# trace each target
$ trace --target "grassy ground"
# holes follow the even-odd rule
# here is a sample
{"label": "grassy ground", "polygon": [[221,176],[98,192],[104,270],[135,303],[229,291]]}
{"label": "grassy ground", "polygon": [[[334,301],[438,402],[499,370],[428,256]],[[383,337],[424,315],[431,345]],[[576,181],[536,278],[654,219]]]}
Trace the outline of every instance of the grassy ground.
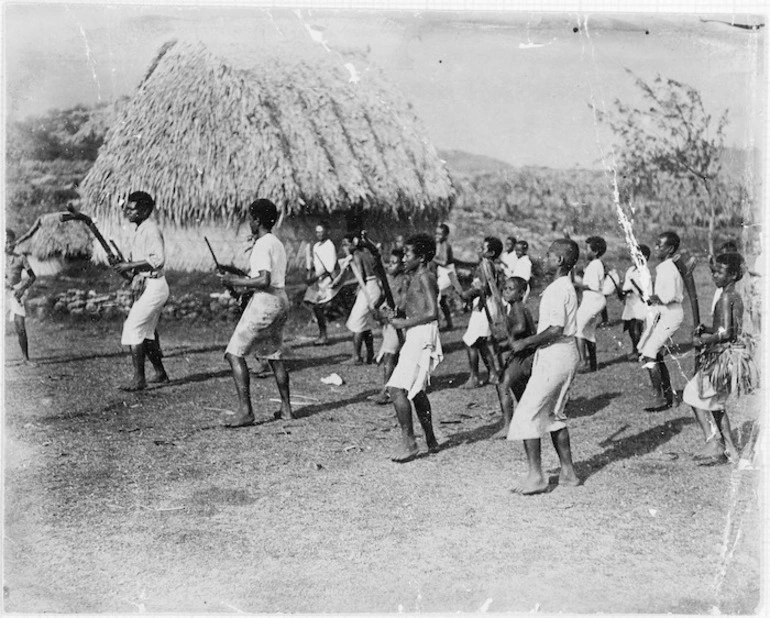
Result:
{"label": "grassy ground", "polygon": [[[30,323],[31,347],[38,366],[20,367],[14,333],[6,332],[4,464],[5,499],[4,610],[11,612],[418,612],[470,612],[753,613],[758,609],[760,580],[759,470],[733,467],[698,468],[689,456],[700,447],[699,431],[685,405],[660,413],[642,412],[648,380],[639,365],[623,360],[630,346],[617,321],[621,310],[614,298],[609,305],[613,327],[599,330],[599,373],[577,376],[568,410],[574,456],[585,485],[528,498],[510,494],[511,479],[527,469],[520,443],[489,440],[500,417],[493,386],[466,392],[456,387],[468,376],[461,327],[442,335],[446,357],[434,377],[429,395],[448,445],[440,452],[401,466],[388,461],[399,437],[392,407],[376,407],[365,399],[381,386],[380,368],[339,366],[350,352],[344,328],[332,328],[333,346],[321,349],[309,345],[315,328],[301,317],[289,329],[292,389],[301,418],[293,422],[271,421],[277,395],[272,377],[252,380],[259,425],[230,431],[220,425],[235,405],[234,384],[222,355],[233,324],[163,323],[161,329],[171,384],[130,395],[114,388],[129,377],[130,362],[119,345],[119,323]],[[760,400],[738,401],[730,410],[737,441],[746,456]],[[671,370],[676,389],[682,390],[693,362],[683,333]],[[544,464],[555,475],[557,460],[550,445],[544,444]],[[320,380],[335,371],[346,380],[340,388],[323,384]]]}

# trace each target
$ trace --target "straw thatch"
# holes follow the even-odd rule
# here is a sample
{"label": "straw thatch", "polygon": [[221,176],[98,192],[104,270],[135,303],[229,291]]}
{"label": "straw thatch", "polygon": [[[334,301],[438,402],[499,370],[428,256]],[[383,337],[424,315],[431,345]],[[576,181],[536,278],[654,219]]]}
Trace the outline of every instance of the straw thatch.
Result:
{"label": "straw thatch", "polygon": [[41,216],[35,223],[36,229],[30,237],[17,244],[16,249],[18,253],[25,253],[40,261],[51,260],[61,258],[88,258],[92,252],[92,235],[86,226],[81,222],[60,222],[58,213],[49,213]]}
{"label": "straw thatch", "polygon": [[270,197],[283,212],[277,233],[287,241],[312,239],[312,228],[320,217],[330,218],[347,227],[378,227],[377,235],[384,238],[418,224],[431,225],[447,214],[454,196],[450,178],[415,114],[375,68],[358,66],[357,75],[337,56],[326,54],[258,58],[249,69],[214,56],[201,44],[170,42],[160,50],[134,96],[126,103],[81,188],[84,208],[94,213],[109,234],[124,237],[116,199],[132,190],[143,189],[155,195],[158,216],[166,237],[169,267],[184,269],[207,267],[212,263],[201,240],[204,228],[217,251],[224,251],[224,260],[241,258],[231,247],[235,231],[247,218],[247,206],[257,197]]}

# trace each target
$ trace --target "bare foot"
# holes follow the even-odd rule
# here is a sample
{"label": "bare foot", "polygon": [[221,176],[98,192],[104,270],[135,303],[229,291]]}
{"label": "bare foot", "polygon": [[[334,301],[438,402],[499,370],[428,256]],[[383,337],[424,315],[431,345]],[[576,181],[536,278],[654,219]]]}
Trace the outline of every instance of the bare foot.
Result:
{"label": "bare foot", "polygon": [[378,405],[386,405],[391,403],[391,399],[386,392],[381,392],[375,395],[368,397],[368,400]]}
{"label": "bare foot", "polygon": [[520,478],[515,482],[511,492],[523,495],[531,495],[545,492],[548,487],[548,482],[542,475],[538,476],[532,476],[528,475]]}
{"label": "bare foot", "polygon": [[313,342],[314,347],[315,346],[325,346],[329,344],[328,338],[326,336],[322,336]]}
{"label": "bare foot", "polygon": [[157,373],[151,378],[147,380],[147,383],[156,384],[168,383],[171,381],[165,371],[157,375]]}
{"label": "bare foot", "polygon": [[726,443],[724,453],[730,463],[735,464],[739,463],[740,457],[739,453],[734,444]]}
{"label": "bare foot", "polygon": [[558,484],[561,486],[572,487],[576,487],[581,485],[582,483],[581,479],[575,474],[574,470],[565,470],[562,468],[560,472],[559,477]]}
{"label": "bare foot", "polygon": [[357,366],[362,365],[364,364],[364,360],[360,357],[352,357],[347,360],[339,364],[350,366]]}
{"label": "bare foot", "polygon": [[399,450],[395,454],[391,456],[391,461],[398,463],[406,463],[415,459],[419,452],[415,441],[411,439],[411,442],[407,444],[402,444]]}
{"label": "bare foot", "polygon": [[500,384],[499,383],[499,376],[496,374],[490,374],[489,378],[488,379],[487,384],[494,385]]}
{"label": "bare foot", "polygon": [[477,388],[483,385],[481,381],[477,377],[471,376],[465,383],[460,386],[460,388],[468,390]]}
{"label": "bare foot", "polygon": [[498,431],[492,435],[490,439],[495,440],[506,440],[509,432],[509,425],[505,425]]}
{"label": "bare foot", "polygon": [[133,381],[128,384],[120,386],[119,389],[125,392],[135,392],[143,390],[146,388],[146,381]]}
{"label": "bare foot", "polygon": [[279,420],[294,420],[297,418],[293,414],[291,407],[283,406],[273,414],[274,419]]}
{"label": "bare foot", "polygon": [[230,428],[237,428],[249,426],[253,425],[255,420],[253,414],[247,414],[235,418],[235,419],[225,424],[225,427]]}
{"label": "bare foot", "polygon": [[708,460],[719,457],[724,455],[726,450],[722,441],[716,438],[712,438],[706,442],[701,450],[693,456],[693,459],[697,461],[702,460]]}

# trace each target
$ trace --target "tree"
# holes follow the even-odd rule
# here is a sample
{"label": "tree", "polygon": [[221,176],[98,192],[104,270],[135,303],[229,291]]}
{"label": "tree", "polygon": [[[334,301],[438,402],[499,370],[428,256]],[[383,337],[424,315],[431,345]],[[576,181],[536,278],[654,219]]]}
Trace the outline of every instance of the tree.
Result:
{"label": "tree", "polygon": [[[723,186],[719,178],[722,167],[721,157],[724,150],[724,130],[728,122],[728,110],[724,111],[716,121],[705,109],[700,94],[695,88],[672,79],[663,79],[659,74],[650,85],[627,69],[642,94],[643,105],[635,107],[616,99],[613,112],[605,112],[594,107],[597,117],[608,125],[621,142],[621,148],[618,156],[619,170],[631,199],[640,196],[654,197],[658,195],[662,182],[669,181],[692,204],[692,198],[704,205],[708,216],[708,245],[710,254],[714,255],[714,236]],[[687,224],[699,216],[697,212],[686,215],[678,211],[677,219]]]}

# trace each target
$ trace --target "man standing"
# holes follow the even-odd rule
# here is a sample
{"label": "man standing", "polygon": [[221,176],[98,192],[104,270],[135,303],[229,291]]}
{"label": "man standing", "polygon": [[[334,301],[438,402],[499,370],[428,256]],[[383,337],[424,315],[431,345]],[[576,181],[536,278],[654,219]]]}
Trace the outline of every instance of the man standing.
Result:
{"label": "man standing", "polygon": [[323,220],[315,227],[315,235],[317,240],[310,249],[306,264],[307,272],[306,281],[310,286],[305,295],[304,300],[311,308],[318,324],[319,337],[313,344],[319,346],[328,344],[327,325],[325,310],[327,304],[334,295],[334,289],[331,284],[340,269],[338,264],[336,248],[333,242],[329,237],[329,224]]}
{"label": "man standing", "polygon": [[[169,379],[162,363],[162,355],[156,330],[162,309],[170,295],[164,272],[165,256],[163,236],[156,222],[149,219],[155,207],[154,199],[145,191],[137,191],[130,193],[123,208],[125,217],[136,226],[127,262],[113,262],[112,267],[119,273],[133,273],[131,285],[134,301],[124,325],[120,344],[130,346],[134,374],[131,382],[119,388],[131,392],[145,389],[148,381],[152,383],[166,383]],[[155,371],[153,379],[145,380],[145,358],[149,359]]]}

